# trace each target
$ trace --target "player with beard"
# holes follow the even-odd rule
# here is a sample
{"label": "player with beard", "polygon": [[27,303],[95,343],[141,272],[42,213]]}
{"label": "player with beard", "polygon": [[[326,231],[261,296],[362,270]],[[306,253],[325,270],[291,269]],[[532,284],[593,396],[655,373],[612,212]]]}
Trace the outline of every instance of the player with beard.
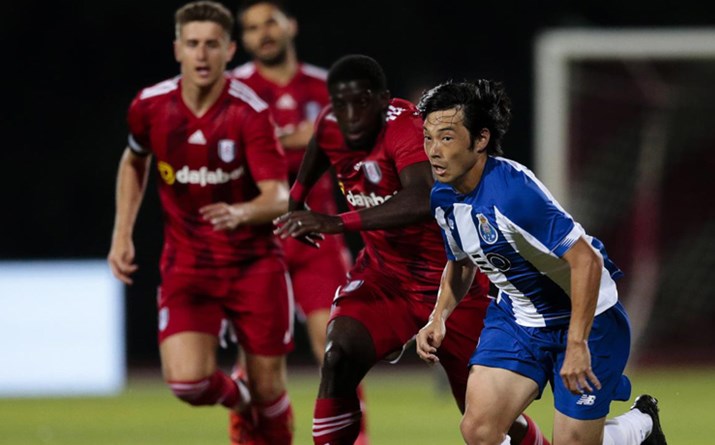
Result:
{"label": "player with beard", "polygon": [[[233,76],[251,87],[269,106],[281,143],[286,150],[290,182],[294,181],[312,134],[314,122],[321,110],[329,101],[325,80],[328,71],[298,60],[294,42],[298,26],[296,20],[289,13],[281,1],[250,0],[241,4],[237,15],[243,46],[252,59],[232,70]],[[336,289],[343,283],[350,266],[350,254],[342,235],[333,235],[321,240],[321,249],[315,249],[289,237],[282,241],[291,278],[298,316],[305,324],[313,354],[317,362],[321,365],[325,349],[326,329],[332,300]],[[334,193],[336,187],[332,174],[326,173],[317,182],[306,199],[307,207],[322,213],[335,214],[337,210]],[[367,445],[364,418],[357,444]],[[231,413],[234,430],[240,429],[242,420]]]}
{"label": "player with beard", "polygon": [[[383,70],[374,59],[354,54],[338,60],[330,69],[327,82],[332,103],[320,115],[296,182],[291,189],[290,212],[276,220],[276,233],[283,238],[293,237],[307,243],[317,243],[320,235],[359,231],[365,244],[350,272],[349,279],[337,292],[328,327],[327,346],[314,413],[313,436],[314,444],[351,445],[357,436],[361,413],[356,388],[368,371],[381,359],[398,359],[406,344],[428,320],[439,289],[445,258],[439,227],[430,217],[429,194],[433,181],[429,162],[423,150],[422,120],[413,104],[401,99],[391,99]],[[449,333],[437,354],[446,372],[458,407],[463,413],[468,372],[466,366],[479,337],[488,300],[488,285],[485,275],[477,274],[464,299],[448,321]],[[351,210],[336,216],[300,209],[307,192],[322,174],[332,165]],[[528,445],[548,443],[531,419],[521,417],[510,431],[513,443]]]}
{"label": "player with beard", "polygon": [[[281,248],[272,233],[271,220],[287,209],[288,193],[286,161],[271,124],[268,107],[249,87],[225,75],[226,65],[236,50],[231,35],[234,24],[232,13],[219,3],[202,1],[186,4],[176,12],[175,56],[181,67],[181,75],[141,90],[129,107],[128,118],[130,137],[118,169],[115,224],[108,261],[115,276],[129,285],[136,268],[132,231],[144,193],[152,158],[156,158],[159,191],[164,219],[164,247],[160,264],[162,280],[158,294],[160,352],[164,379],[177,398],[193,406],[222,405],[235,412],[256,411],[258,420],[255,435],[264,443],[289,445],[292,441],[292,409],[286,390],[286,353],[292,349],[292,300]],[[233,379],[217,368],[216,351],[228,320],[245,352],[249,385]]]}

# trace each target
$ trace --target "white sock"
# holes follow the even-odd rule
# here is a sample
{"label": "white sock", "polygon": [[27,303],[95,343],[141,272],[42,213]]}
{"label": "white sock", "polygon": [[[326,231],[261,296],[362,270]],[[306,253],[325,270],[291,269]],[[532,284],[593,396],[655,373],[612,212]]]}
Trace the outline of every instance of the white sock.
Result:
{"label": "white sock", "polygon": [[636,409],[632,409],[626,413],[611,419],[606,419],[603,445],[638,445],[642,443],[652,430],[653,425],[652,418],[648,415]]}

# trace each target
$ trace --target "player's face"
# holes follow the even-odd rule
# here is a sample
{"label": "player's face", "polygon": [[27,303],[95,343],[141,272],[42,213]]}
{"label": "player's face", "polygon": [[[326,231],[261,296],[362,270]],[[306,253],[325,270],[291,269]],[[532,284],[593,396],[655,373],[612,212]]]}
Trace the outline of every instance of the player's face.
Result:
{"label": "player's face", "polygon": [[260,62],[267,65],[273,65],[281,63],[286,59],[288,49],[297,32],[297,25],[295,20],[289,18],[276,7],[268,3],[259,3],[245,10],[241,16],[243,46],[249,54]]}
{"label": "player's face", "polygon": [[435,111],[427,115],[424,122],[424,148],[431,164],[435,179],[440,182],[449,184],[462,193],[468,193],[476,187],[479,178],[476,167],[479,161],[486,157],[486,146],[489,140],[489,130],[483,128],[480,135],[471,143],[470,131],[464,126],[464,117],[462,109],[451,109]]}
{"label": "player's face", "polygon": [[201,88],[211,87],[223,76],[228,62],[232,59],[235,52],[235,44],[219,24],[209,21],[197,21],[184,24],[180,29],[177,38],[174,43],[175,58],[181,65],[182,81]]}
{"label": "player's face", "polygon": [[389,104],[389,92],[375,92],[370,89],[368,81],[359,80],[344,82],[338,82],[330,86],[329,90],[333,111],[346,142],[350,148],[361,149],[371,148],[384,125],[385,117],[384,113]]}

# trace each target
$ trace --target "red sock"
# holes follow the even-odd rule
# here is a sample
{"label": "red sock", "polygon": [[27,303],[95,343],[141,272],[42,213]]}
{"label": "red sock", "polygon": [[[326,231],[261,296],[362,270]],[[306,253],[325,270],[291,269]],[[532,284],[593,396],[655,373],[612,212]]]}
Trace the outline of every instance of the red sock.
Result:
{"label": "red sock", "polygon": [[357,387],[357,395],[360,402],[360,407],[362,414],[359,433],[354,445],[369,445],[369,441],[367,433],[366,420],[366,406],[363,389],[362,385]]}
{"label": "red sock", "polygon": [[169,381],[168,383],[173,393],[180,399],[194,406],[199,406],[220,404],[229,408],[233,408],[240,401],[240,394],[236,383],[229,377],[218,369],[209,377],[196,381]]}
{"label": "red sock", "polygon": [[529,417],[525,414],[522,414],[526,420],[527,424],[527,432],[522,440],[519,445],[550,445],[550,443],[547,439],[543,434],[537,424]]}
{"label": "red sock", "polygon": [[317,399],[315,406],[313,424],[313,440],[315,445],[353,445],[360,431],[360,426],[362,415],[360,409],[360,404],[359,400],[356,396],[355,398],[335,398]]}
{"label": "red sock", "polygon": [[253,403],[258,413],[258,434],[264,438],[268,444],[275,445],[291,445],[293,436],[293,413],[291,403],[287,393],[285,392],[272,402],[264,403]]}

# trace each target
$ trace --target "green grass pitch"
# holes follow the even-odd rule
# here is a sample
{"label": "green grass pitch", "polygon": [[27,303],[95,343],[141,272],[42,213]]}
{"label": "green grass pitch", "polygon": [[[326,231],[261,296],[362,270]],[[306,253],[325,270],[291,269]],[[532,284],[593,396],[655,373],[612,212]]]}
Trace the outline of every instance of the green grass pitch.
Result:
{"label": "green grass pitch", "polygon": [[[157,376],[130,378],[126,389],[120,396],[101,398],[6,399],[0,399],[0,445],[33,445],[38,444],[77,445],[227,445],[226,411],[218,407],[192,408],[176,401]],[[458,430],[459,414],[450,396],[440,390],[435,373],[425,366],[381,366],[368,376],[365,384],[370,434],[374,445],[388,444],[433,445],[462,443]],[[670,368],[666,369],[641,369],[630,372],[634,387],[633,396],[647,391],[659,398],[661,405],[661,418],[669,443],[676,445],[709,445],[715,443],[715,408],[715,368]],[[313,401],[317,386],[317,370],[301,369],[291,374],[290,391],[295,413],[296,426],[295,445],[313,444],[310,436]],[[550,436],[552,413],[550,393],[535,403],[527,410]],[[612,416],[625,412],[631,403],[612,404]]]}

